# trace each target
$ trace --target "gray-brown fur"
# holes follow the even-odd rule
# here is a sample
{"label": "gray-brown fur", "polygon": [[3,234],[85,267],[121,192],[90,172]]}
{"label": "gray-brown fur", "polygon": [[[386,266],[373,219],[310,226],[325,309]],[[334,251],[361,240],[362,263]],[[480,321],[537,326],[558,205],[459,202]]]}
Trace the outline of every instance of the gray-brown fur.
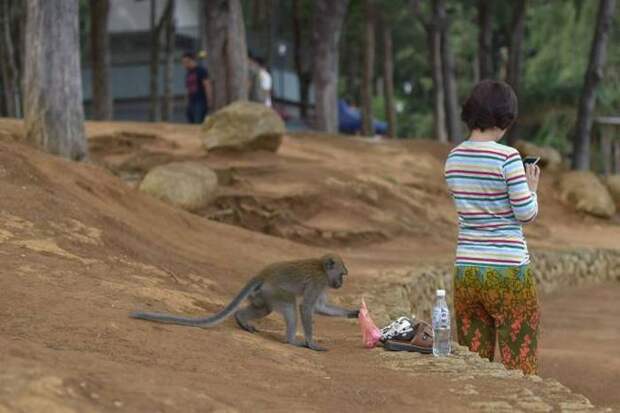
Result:
{"label": "gray-brown fur", "polygon": [[[320,258],[276,263],[269,265],[247,283],[238,295],[219,313],[203,318],[194,318],[180,317],[164,314],[133,312],[132,317],[146,320],[200,327],[211,327],[218,324],[234,313],[235,319],[241,328],[252,333],[257,330],[249,321],[265,317],[275,310],[282,315],[286,323],[286,339],[289,344],[306,347],[319,351],[325,350],[313,341],[313,313],[329,316],[356,318],[359,312],[330,305],[327,301],[327,288],[340,288],[348,271],[341,258],[333,253]],[[305,340],[301,341],[296,339],[298,312],[298,302]],[[238,309],[246,298],[250,303],[242,309]]]}

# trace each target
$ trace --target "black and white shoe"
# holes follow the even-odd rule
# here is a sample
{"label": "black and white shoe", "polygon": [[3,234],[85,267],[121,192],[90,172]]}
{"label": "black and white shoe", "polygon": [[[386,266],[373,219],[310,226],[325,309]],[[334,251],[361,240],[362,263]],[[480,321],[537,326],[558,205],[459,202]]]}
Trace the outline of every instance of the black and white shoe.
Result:
{"label": "black and white shoe", "polygon": [[380,341],[385,342],[388,340],[411,340],[415,332],[413,320],[407,317],[401,317],[391,323],[387,326],[381,329],[381,336]]}

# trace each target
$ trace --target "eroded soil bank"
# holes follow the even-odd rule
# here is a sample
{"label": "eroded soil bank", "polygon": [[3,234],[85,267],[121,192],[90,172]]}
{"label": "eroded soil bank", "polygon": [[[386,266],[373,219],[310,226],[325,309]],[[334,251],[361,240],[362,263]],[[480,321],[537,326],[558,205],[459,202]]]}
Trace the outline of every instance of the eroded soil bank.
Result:
{"label": "eroded soil bank", "polygon": [[[219,310],[258,268],[275,261],[317,256],[329,250],[342,254],[352,274],[342,290],[333,293],[334,301],[353,307],[364,294],[379,302],[375,294],[400,282],[411,311],[411,297],[427,297],[421,286],[406,277],[422,267],[440,268],[453,257],[454,213],[441,179],[441,160],[447,148],[425,141],[376,143],[362,140],[310,135],[287,137],[278,154],[258,153],[231,155],[201,153],[195,128],[182,126],[108,123],[88,124],[95,164],[76,164],[54,158],[20,144],[20,122],[0,120],[0,259],[0,412],[65,412],[344,411],[413,410],[420,411],[603,411],[554,379],[525,378],[461,350],[447,360],[361,349],[358,327],[353,320],[316,319],[318,341],[331,350],[323,354],[282,345],[283,322],[275,315],[259,322],[260,334],[251,335],[241,331],[230,320],[210,331],[142,322],[126,317],[131,310],[142,309],[199,315]],[[223,210],[238,211],[238,221],[205,219],[218,210],[192,214],[168,206],[128,186],[153,165],[181,158],[197,159],[232,175],[220,192]],[[576,214],[557,200],[553,176],[544,177],[541,220],[527,230],[533,251],[573,251],[586,248],[618,249],[620,226]],[[571,341],[552,336],[562,329],[562,308],[569,304],[560,302],[545,337],[551,350]],[[584,301],[601,299],[591,290],[583,289]],[[574,388],[599,376],[587,376],[574,383]],[[617,303],[617,290],[611,290],[609,300]],[[383,309],[373,304],[378,320]]]}

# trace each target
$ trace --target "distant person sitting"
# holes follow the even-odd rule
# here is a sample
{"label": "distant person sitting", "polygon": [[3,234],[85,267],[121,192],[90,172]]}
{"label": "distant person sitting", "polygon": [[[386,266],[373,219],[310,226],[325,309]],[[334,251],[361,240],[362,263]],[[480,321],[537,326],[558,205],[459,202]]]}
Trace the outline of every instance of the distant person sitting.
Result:
{"label": "distant person sitting", "polygon": [[[357,134],[361,132],[362,126],[362,116],[359,109],[349,104],[343,99],[338,99],[339,132],[346,134]],[[387,132],[387,123],[373,119],[373,128],[375,135],[379,135],[384,136]]]}
{"label": "distant person sitting", "polygon": [[195,54],[191,52],[187,52],[183,54],[182,63],[186,70],[185,82],[187,91],[187,104],[186,115],[189,123],[202,123],[208,112],[209,106],[211,99],[211,85],[207,70],[198,64]]}

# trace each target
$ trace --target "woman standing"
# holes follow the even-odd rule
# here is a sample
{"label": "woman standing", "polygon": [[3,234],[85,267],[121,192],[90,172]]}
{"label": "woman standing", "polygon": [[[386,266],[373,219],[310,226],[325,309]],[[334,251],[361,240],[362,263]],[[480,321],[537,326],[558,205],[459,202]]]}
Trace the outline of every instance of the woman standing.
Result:
{"label": "woman standing", "polygon": [[537,370],[537,339],[540,314],[534,278],[529,266],[529,256],[521,225],[534,221],[538,213],[537,190],[540,172],[538,166],[524,165],[517,150],[498,143],[517,117],[517,98],[510,86],[504,82],[485,80],[477,84],[463,106],[461,117],[470,130],[469,139],[452,150],[445,165],[445,176],[458,212],[459,232],[454,281],[454,303],[459,343],[487,358],[493,360],[497,335],[503,364],[508,368],[518,368],[527,374],[535,374]]}

